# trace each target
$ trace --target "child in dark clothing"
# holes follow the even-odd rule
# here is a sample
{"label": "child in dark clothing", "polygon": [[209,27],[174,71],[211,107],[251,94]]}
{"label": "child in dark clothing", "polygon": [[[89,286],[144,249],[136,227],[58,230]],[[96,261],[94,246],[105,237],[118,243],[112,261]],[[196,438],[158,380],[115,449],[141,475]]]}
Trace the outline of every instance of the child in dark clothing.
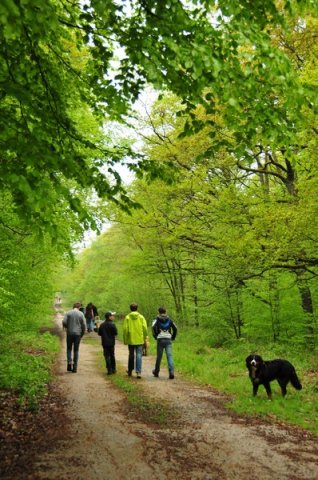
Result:
{"label": "child in dark clothing", "polygon": [[115,338],[118,333],[116,325],[113,323],[115,312],[110,311],[105,313],[105,320],[100,326],[98,330],[98,335],[100,335],[103,348],[106,365],[107,373],[109,375],[116,373],[115,348]]}

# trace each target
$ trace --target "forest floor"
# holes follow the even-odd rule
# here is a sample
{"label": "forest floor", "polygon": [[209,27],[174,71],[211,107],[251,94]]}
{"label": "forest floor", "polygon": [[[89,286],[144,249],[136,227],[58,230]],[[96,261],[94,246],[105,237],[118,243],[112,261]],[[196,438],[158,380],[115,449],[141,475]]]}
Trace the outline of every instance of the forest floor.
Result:
{"label": "forest floor", "polygon": [[[155,422],[128,403],[124,392],[113,384],[112,379],[99,370],[96,363],[97,352],[101,350],[100,341],[95,333],[86,335],[92,341],[81,343],[79,365],[77,374],[66,372],[65,349],[65,339],[56,369],[56,379],[38,412],[33,414],[21,409],[12,410],[12,400],[3,393],[1,399],[6,421],[0,424],[0,476],[2,480],[126,480],[152,479],[157,480],[256,480],[318,480],[318,441],[309,432],[283,424],[272,423],[263,419],[236,415],[225,408],[226,397],[210,388],[198,385],[183,378],[176,372],[175,380],[169,380],[167,370],[163,368],[158,379],[153,376],[154,356],[143,357],[142,379],[132,377],[127,380],[142,391],[145,397],[161,405],[170,415],[167,422]],[[125,376],[127,361],[127,347],[118,342],[116,346],[116,358],[119,369],[118,375]]]}

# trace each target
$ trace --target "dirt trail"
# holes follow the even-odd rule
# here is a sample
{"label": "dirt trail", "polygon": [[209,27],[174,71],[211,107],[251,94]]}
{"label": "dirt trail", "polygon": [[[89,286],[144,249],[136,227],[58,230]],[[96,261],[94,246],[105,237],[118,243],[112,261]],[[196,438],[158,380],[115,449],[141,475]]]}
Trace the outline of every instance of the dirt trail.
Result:
{"label": "dirt trail", "polygon": [[[58,368],[58,375],[62,393],[67,397],[71,422],[70,431],[62,425],[57,425],[64,441],[36,460],[34,478],[61,480],[137,480],[141,479],[166,480],[181,478],[185,480],[284,480],[318,480],[318,441],[308,433],[292,428],[285,428],[233,415],[223,408],[224,398],[211,389],[191,384],[177,374],[175,380],[169,380],[167,370],[163,369],[159,378],[154,378],[151,373],[154,365],[154,357],[143,357],[142,380],[128,379],[143,389],[146,394],[157,400],[168,401],[177,414],[169,426],[162,427],[138,420],[128,406],[123,393],[114,386],[106,375],[99,372],[96,367],[96,352],[102,348],[96,334],[88,334],[96,340],[96,344],[81,344],[79,366],[76,374],[66,372],[65,347],[64,341]],[[126,368],[127,360],[127,347],[116,343],[116,360]]]}

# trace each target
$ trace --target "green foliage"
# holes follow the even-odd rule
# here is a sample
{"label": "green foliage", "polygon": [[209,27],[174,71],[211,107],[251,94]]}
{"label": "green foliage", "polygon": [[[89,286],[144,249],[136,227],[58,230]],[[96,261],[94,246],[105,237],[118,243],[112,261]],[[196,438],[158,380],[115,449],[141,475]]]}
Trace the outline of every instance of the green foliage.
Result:
{"label": "green foliage", "polygon": [[[260,133],[263,143],[275,146],[290,143],[304,119],[307,105],[316,103],[315,85],[303,82],[286,51],[274,42],[278,31],[282,36],[303,16],[316,13],[317,1],[290,1],[278,7],[275,1],[247,3],[207,1],[188,5],[178,0],[131,2],[126,6],[113,1],[72,2],[72,8],[60,0],[27,0],[18,4],[12,0],[7,0],[0,6],[0,89],[2,162],[0,170],[4,188],[12,192],[13,203],[19,216],[54,235],[58,212],[70,210],[84,228],[97,228],[96,219],[83,200],[82,191],[121,203],[126,210],[130,205],[114,165],[118,162],[126,162],[126,155],[132,153],[127,144],[114,146],[101,129],[106,118],[121,120],[148,82],[158,89],[167,89],[177,94],[190,111],[200,102],[211,115],[222,105],[224,126],[235,133],[236,143],[232,147],[238,156],[247,156],[252,144],[259,143]],[[188,132],[202,127],[202,120],[193,117],[186,123]],[[224,138],[214,140],[214,151],[219,150],[225,142]]]}
{"label": "green foliage", "polygon": [[[95,280],[90,273],[96,268],[86,262],[85,275],[90,279],[84,282],[87,290],[98,296],[101,290],[122,309],[121,299],[126,298],[126,305],[136,297],[147,317],[163,302],[179,324],[210,326],[216,344],[223,344],[230,338],[262,338],[265,342],[291,340],[297,344],[306,344],[314,349],[317,330],[314,310],[316,299],[314,292],[317,260],[315,251],[316,239],[317,203],[305,196],[305,191],[314,200],[316,193],[315,159],[306,155],[304,163],[301,152],[295,152],[292,164],[282,151],[256,153],[254,159],[261,167],[257,169],[231,155],[226,147],[216,155],[210,155],[211,132],[221,136],[217,128],[208,126],[199,132],[180,138],[186,118],[176,115],[180,105],[174,95],[160,98],[154,105],[153,114],[142,121],[153,132],[147,136],[144,150],[150,160],[164,170],[167,165],[173,164],[172,182],[150,177],[151,183],[137,179],[131,187],[131,197],[144,206],[127,214],[107,206],[104,213],[121,225],[110,229],[106,237],[90,249],[95,265],[107,264],[109,270],[105,278],[97,271]],[[199,106],[194,113],[196,118],[207,119],[206,112]],[[223,127],[222,108],[215,120],[221,131]],[[308,182],[307,169],[312,172],[313,178]],[[122,286],[118,295],[118,284]],[[276,174],[279,169],[284,173]],[[113,282],[111,272],[115,275]]]}
{"label": "green foliage", "polygon": [[59,220],[59,230],[62,235],[54,245],[47,233],[40,237],[32,230],[31,226],[20,220],[14,211],[10,195],[0,197],[2,209],[0,216],[0,253],[1,263],[0,274],[2,281],[2,289],[0,289],[0,299],[2,307],[0,315],[0,323],[2,331],[12,330],[14,322],[16,331],[38,323],[38,318],[44,317],[48,309],[48,305],[51,305],[55,290],[54,277],[59,260],[66,259],[69,253],[71,239],[63,220]]}
{"label": "green foliage", "polygon": [[28,328],[21,332],[17,332],[13,326],[11,332],[1,336],[0,341],[0,347],[1,351],[0,358],[0,388],[5,389],[12,389],[18,392],[22,401],[26,401],[30,407],[35,407],[39,397],[45,394],[48,382],[51,380],[51,367],[56,359],[56,355],[59,350],[59,339],[48,333],[41,335],[34,329],[32,331],[29,324]]}
{"label": "green foliage", "polygon": [[60,232],[64,234],[54,245],[46,232],[41,237],[33,231],[30,225],[22,221],[16,213],[12,204],[11,195],[0,195],[1,210],[0,219],[0,254],[1,262],[0,275],[1,279],[0,300],[1,304],[0,321],[1,332],[0,337],[0,362],[1,366],[0,383],[0,388],[8,388],[16,390],[23,400],[27,400],[30,406],[36,407],[37,398],[45,393],[47,384],[51,377],[51,367],[60,343],[48,333],[39,336],[39,329],[52,323],[52,306],[55,290],[54,277],[58,263],[68,256],[70,240],[69,233],[60,220]]}
{"label": "green foliage", "polygon": [[[161,281],[155,276],[145,279],[144,265],[140,263],[140,255],[131,246],[119,228],[113,227],[102,235],[87,249],[80,253],[77,266],[73,269],[66,269],[60,281],[60,286],[63,292],[63,305],[71,305],[78,298],[84,305],[91,301],[97,306],[101,316],[108,310],[115,310],[118,315],[125,315],[129,310],[129,305],[135,300],[138,304],[141,311],[149,322],[155,316],[158,306],[151,305],[149,301],[152,289],[158,290]],[[159,294],[159,298],[163,304],[164,294]]]}
{"label": "green foliage", "polygon": [[2,160],[1,164],[2,188],[10,190],[17,214],[42,230],[49,231],[53,237],[59,213],[68,210],[74,213],[78,222],[86,227],[96,228],[96,221],[82,199],[82,189],[93,190],[99,195],[110,198],[120,190],[120,179],[115,178],[115,185],[111,185],[107,176],[98,169],[102,163],[111,163],[126,153],[127,148],[106,148],[106,139],[101,130],[102,120],[93,110],[98,100],[90,86],[97,84],[98,59],[95,64],[91,62],[94,49],[85,47],[85,37],[80,33],[82,9],[75,3],[70,10],[62,2],[53,0],[44,3],[33,0],[24,1],[18,6],[10,0],[1,5],[0,23],[1,27],[0,71],[1,85],[1,129]]}

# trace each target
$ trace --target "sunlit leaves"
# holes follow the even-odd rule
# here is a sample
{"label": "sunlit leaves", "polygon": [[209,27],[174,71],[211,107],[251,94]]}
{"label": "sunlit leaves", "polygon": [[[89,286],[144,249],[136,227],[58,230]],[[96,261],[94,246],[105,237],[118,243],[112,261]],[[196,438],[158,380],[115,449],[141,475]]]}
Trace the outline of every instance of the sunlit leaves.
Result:
{"label": "sunlit leaves", "polygon": [[[148,81],[159,89],[166,88],[176,93],[190,112],[201,102],[208,115],[215,115],[221,107],[223,123],[236,141],[235,154],[240,156],[260,139],[273,147],[292,142],[302,120],[301,113],[305,104],[317,102],[312,87],[301,83],[286,53],[274,39],[277,32],[283,31],[300,12],[314,12],[315,2],[223,2],[205,1],[189,3],[176,1],[133,1],[122,4],[111,0],[67,3],[57,0],[26,0],[17,4],[12,0],[7,0],[0,5],[0,56],[1,140],[2,150],[1,173],[7,187],[14,192],[17,209],[35,221],[53,221],[55,206],[61,195],[86,224],[94,226],[94,221],[82,205],[79,191],[84,189],[118,202],[126,196],[114,168],[106,169],[125,157],[129,149],[108,148],[101,129],[104,114],[113,119],[122,119]],[[185,134],[201,130],[203,123],[193,116],[185,126]],[[149,178],[169,175],[148,162]],[[219,138],[213,145],[214,151],[222,149],[228,140]],[[78,111],[89,121],[89,127],[79,120]],[[44,215],[39,214],[45,199],[49,200]],[[72,195],[66,195],[66,189],[71,189]]]}

